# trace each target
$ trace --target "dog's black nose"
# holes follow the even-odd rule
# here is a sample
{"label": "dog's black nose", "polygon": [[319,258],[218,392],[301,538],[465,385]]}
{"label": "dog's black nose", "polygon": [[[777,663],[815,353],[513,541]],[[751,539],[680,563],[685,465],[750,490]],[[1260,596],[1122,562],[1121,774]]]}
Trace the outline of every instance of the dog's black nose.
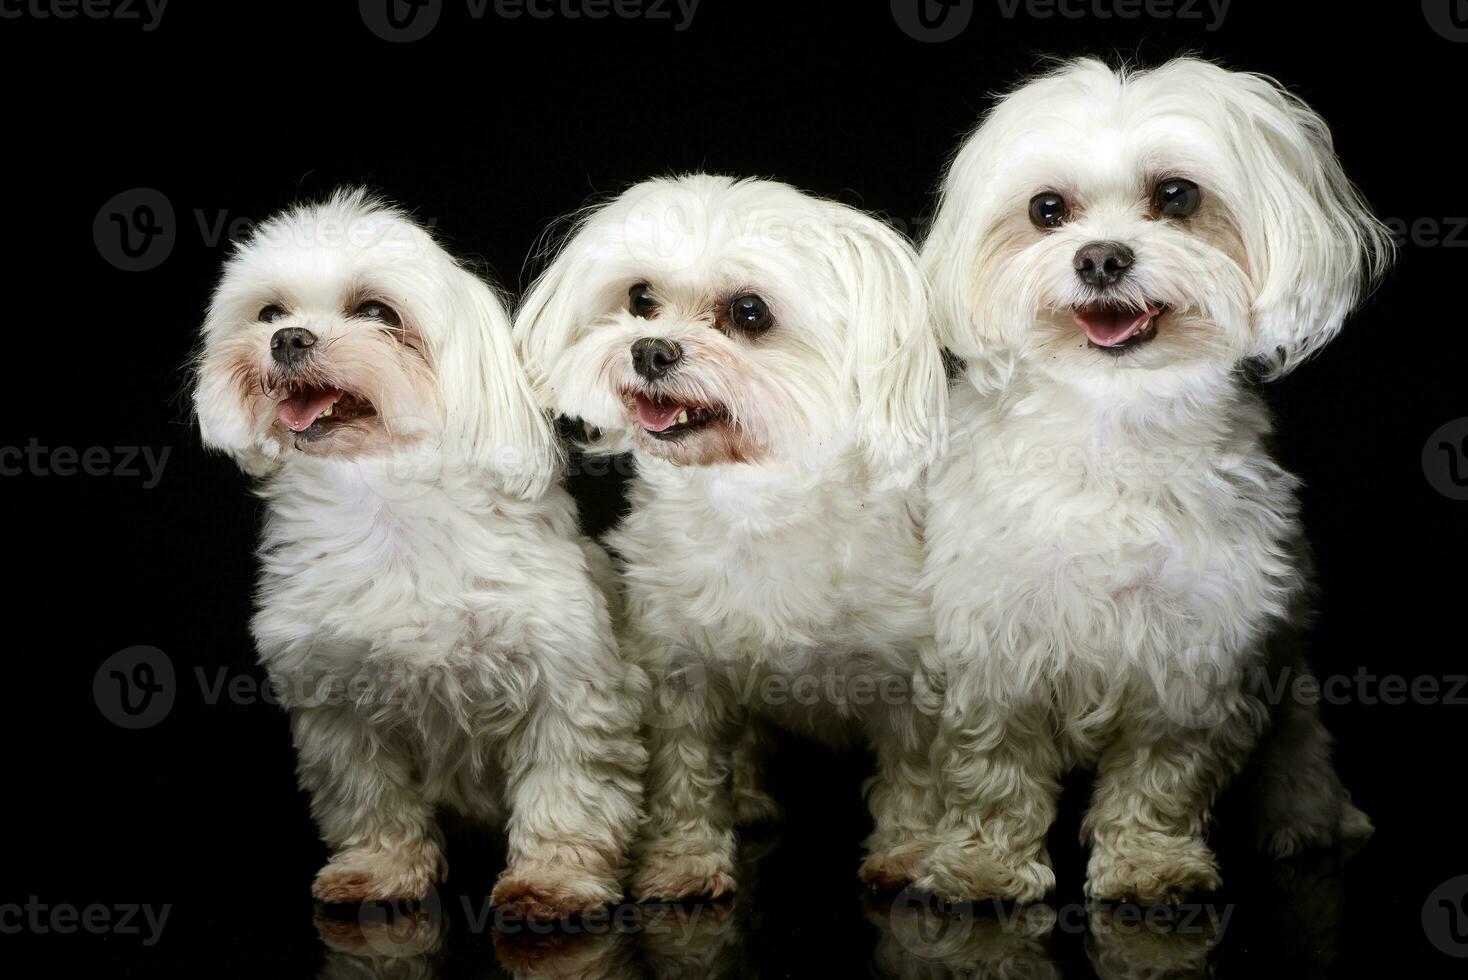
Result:
{"label": "dog's black nose", "polygon": [[272,336],[270,344],[272,356],[276,363],[288,367],[297,365],[304,359],[317,340],[316,336],[304,328],[293,327],[277,330]]}
{"label": "dog's black nose", "polygon": [[1083,282],[1092,287],[1103,288],[1114,285],[1125,277],[1134,260],[1134,252],[1125,244],[1114,242],[1092,242],[1083,246],[1076,252],[1073,262],[1077,274]]}
{"label": "dog's black nose", "polygon": [[640,338],[631,345],[631,354],[634,367],[638,374],[650,381],[659,379],[671,371],[682,358],[682,349],[673,341],[660,338]]}

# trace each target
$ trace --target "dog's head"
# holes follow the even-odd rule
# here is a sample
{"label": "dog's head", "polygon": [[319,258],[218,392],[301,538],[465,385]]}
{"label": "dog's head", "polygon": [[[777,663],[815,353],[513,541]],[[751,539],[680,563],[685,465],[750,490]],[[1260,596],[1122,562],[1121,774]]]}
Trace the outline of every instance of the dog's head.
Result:
{"label": "dog's head", "polygon": [[554,473],[554,437],[514,353],[508,317],[491,287],[455,262],[426,231],[400,211],[359,191],[342,191],[323,204],[293,208],[260,225],[228,260],[203,325],[193,402],[205,444],[231,453],[247,471],[260,476],[295,457],[376,458],[411,453],[472,466],[498,478],[511,492],[538,493]]}
{"label": "dog's head", "polygon": [[911,474],[941,440],[944,385],[940,352],[930,330],[925,288],[910,246],[889,227],[865,214],[770,181],[695,175],[641,183],[586,216],[530,291],[516,322],[516,337],[550,405],[609,434],[612,445],[683,466],[818,463],[845,449],[859,449],[883,475]]}
{"label": "dog's head", "polygon": [[1244,359],[1260,363],[1272,377],[1289,371],[1332,339],[1370,281],[1384,269],[1392,250],[1387,234],[1343,172],[1326,125],[1309,107],[1268,79],[1185,57],[1148,72],[1116,71],[1096,60],[1073,61],[1004,97],[957,153],[944,182],[941,207],[923,250],[946,345],[966,357],[996,350],[1013,352],[1050,372],[1101,383],[1159,381],[1158,372],[1232,368]]}

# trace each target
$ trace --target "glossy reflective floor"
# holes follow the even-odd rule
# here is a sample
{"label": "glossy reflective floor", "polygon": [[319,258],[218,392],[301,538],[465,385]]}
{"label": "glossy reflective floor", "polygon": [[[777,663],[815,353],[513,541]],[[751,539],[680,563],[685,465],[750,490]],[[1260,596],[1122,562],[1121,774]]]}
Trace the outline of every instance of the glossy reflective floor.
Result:
{"label": "glossy reflective floor", "polygon": [[[1043,906],[942,908],[920,894],[868,895],[854,878],[867,822],[859,788],[868,760],[860,753],[833,753],[796,741],[782,747],[771,784],[788,811],[779,828],[746,835],[741,847],[740,891],[730,902],[684,906],[624,906],[597,920],[536,928],[496,917],[486,898],[502,859],[494,842],[455,827],[449,838],[450,878],[421,909],[322,909],[311,902],[308,885],[323,856],[302,796],[295,790],[285,720],[273,711],[251,710],[202,723],[185,717],[119,742],[117,734],[74,727],[76,784],[92,799],[87,806],[10,817],[26,836],[9,835],[2,899],[63,905],[148,903],[168,913],[162,929],[54,928],[0,934],[5,963],[100,977],[563,978],[685,978],[764,977],[987,978],[1396,977],[1462,976],[1468,954],[1468,917],[1457,892],[1433,892],[1468,870],[1451,811],[1416,812],[1408,795],[1357,792],[1380,826],[1377,836],[1356,855],[1317,854],[1286,863],[1265,862],[1229,838],[1225,819],[1215,837],[1224,867],[1225,890],[1177,909],[1087,908],[1081,892],[1086,853],[1075,843],[1087,785],[1083,776],[1068,782],[1051,848],[1060,888]],[[20,752],[21,777],[45,756]]]}
{"label": "glossy reflective floor", "polygon": [[[1328,859],[1295,864],[1252,883],[1258,904],[1219,895],[1194,905],[1165,909],[1044,904],[1026,907],[941,908],[920,895],[864,896],[798,915],[790,903],[767,897],[760,885],[728,905],[623,907],[606,919],[555,929],[501,921],[481,905],[455,895],[449,905],[405,915],[365,909],[335,919],[321,912],[314,921],[322,942],[320,977],[692,978],[819,975],[906,978],[1177,978],[1258,973],[1297,977],[1333,976],[1340,957],[1344,877],[1338,861]],[[796,859],[786,846],[772,840],[757,848],[761,856],[744,864],[757,883],[765,867]],[[781,955],[779,946],[800,941],[799,952]]]}

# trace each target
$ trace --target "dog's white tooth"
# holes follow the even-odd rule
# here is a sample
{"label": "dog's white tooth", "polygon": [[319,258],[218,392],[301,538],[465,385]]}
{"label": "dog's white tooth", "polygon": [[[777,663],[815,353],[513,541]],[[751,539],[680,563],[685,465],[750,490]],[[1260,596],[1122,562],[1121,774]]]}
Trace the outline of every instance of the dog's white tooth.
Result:
{"label": "dog's white tooth", "polygon": [[680,413],[677,419],[677,424],[687,424],[689,420],[689,415],[686,409],[680,412]]}
{"label": "dog's white tooth", "polygon": [[321,417],[328,417],[333,415],[334,411],[334,404],[329,406],[321,413]]}

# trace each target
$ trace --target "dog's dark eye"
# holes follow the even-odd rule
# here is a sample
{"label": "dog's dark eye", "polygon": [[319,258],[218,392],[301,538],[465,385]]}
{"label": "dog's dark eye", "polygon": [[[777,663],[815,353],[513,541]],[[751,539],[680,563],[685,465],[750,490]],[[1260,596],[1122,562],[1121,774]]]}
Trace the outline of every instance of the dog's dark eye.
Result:
{"label": "dog's dark eye", "polygon": [[354,318],[372,319],[392,327],[401,327],[401,319],[397,311],[390,306],[378,300],[368,300],[359,304],[351,313]]}
{"label": "dog's dark eye", "polygon": [[1197,211],[1201,203],[1201,191],[1195,183],[1181,178],[1175,178],[1161,182],[1154,191],[1153,204],[1156,215],[1170,217],[1189,217]]}
{"label": "dog's dark eye", "polygon": [[258,315],[258,321],[265,323],[273,323],[283,318],[288,315],[286,310],[282,306],[275,304],[270,304],[261,309]]}
{"label": "dog's dark eye", "polygon": [[729,306],[729,315],[734,326],[746,332],[759,333],[766,331],[773,325],[773,317],[767,303],[758,295],[744,294],[734,299]]}
{"label": "dog's dark eye", "polygon": [[1069,207],[1063,196],[1054,192],[1043,192],[1030,200],[1029,212],[1032,223],[1041,228],[1057,228],[1069,217]]}
{"label": "dog's dark eye", "polygon": [[644,282],[633,286],[629,292],[629,310],[633,315],[644,318],[652,318],[658,311],[659,305],[653,295],[649,286]]}

